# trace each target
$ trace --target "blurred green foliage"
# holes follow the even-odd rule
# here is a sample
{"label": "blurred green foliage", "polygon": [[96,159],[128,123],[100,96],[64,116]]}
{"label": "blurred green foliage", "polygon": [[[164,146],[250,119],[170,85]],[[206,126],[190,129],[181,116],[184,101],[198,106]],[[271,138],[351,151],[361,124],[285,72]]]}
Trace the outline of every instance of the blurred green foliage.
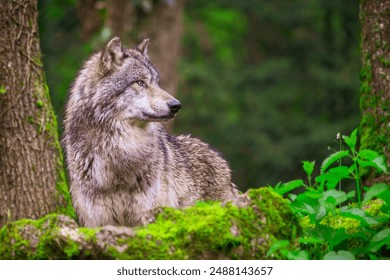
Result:
{"label": "blurred green foliage", "polygon": [[87,43],[82,43],[80,37],[80,22],[77,13],[77,0],[38,0],[39,18],[40,38],[46,77],[50,90],[53,106],[57,114],[59,120],[62,120],[63,111],[67,96],[67,92],[78,71],[82,65],[83,61],[91,54],[92,50],[91,44]]}
{"label": "blurred green foliage", "polygon": [[241,189],[284,181],[302,175],[298,163],[303,159],[315,160],[323,157],[328,151],[323,148],[329,146],[337,132],[349,133],[359,122],[358,100],[359,74],[360,67],[358,2],[352,0],[344,1],[306,0],[285,1],[281,0],[253,1],[211,1],[199,0],[187,2],[185,18],[184,55],[180,67],[181,85],[178,96],[184,106],[175,122],[174,130],[178,133],[190,133],[211,143],[224,154],[232,165],[234,180]]}
{"label": "blurred green foliage", "polygon": [[[186,2],[185,15],[185,32],[183,40],[183,55],[179,68],[180,82],[178,97],[184,106],[174,122],[174,133],[190,133],[210,143],[224,154],[232,166],[234,180],[241,189],[280,182],[303,176],[299,162],[304,159],[313,160],[324,158],[328,151],[323,148],[329,145],[338,131],[348,135],[359,123],[358,95],[360,62],[359,41],[359,2],[354,0],[312,0],[214,1],[199,0]],[[58,1],[39,0],[41,39],[47,78],[54,106],[60,118],[68,89],[82,63],[92,50],[93,42],[81,43],[79,22],[76,9],[76,0]]]}

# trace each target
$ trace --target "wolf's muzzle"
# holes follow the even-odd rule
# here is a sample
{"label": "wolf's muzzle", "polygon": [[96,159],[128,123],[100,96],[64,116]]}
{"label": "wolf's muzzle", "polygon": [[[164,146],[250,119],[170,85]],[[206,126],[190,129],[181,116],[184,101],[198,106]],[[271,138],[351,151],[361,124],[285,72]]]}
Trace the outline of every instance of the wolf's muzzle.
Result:
{"label": "wolf's muzzle", "polygon": [[175,99],[171,101],[168,104],[169,108],[172,114],[173,113],[177,113],[182,106],[180,102],[177,100]]}

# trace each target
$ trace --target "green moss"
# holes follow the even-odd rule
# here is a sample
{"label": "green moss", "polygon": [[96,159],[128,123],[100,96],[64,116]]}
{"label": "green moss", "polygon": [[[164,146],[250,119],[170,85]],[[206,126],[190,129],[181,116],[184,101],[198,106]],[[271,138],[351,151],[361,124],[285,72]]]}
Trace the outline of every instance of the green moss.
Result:
{"label": "green moss", "polygon": [[[0,230],[0,259],[145,259],[218,259],[222,258],[235,259],[259,259],[266,258],[270,246],[279,239],[289,240],[292,244],[296,244],[295,235],[298,230],[297,220],[291,211],[288,202],[268,188],[249,191],[249,204],[245,207],[237,207],[230,203],[224,206],[217,202],[200,202],[194,206],[179,210],[170,208],[162,209],[155,222],[146,226],[133,229],[117,227],[91,228],[78,228],[71,219],[56,215],[50,215],[38,221],[30,220],[23,220],[8,224]],[[34,244],[30,244],[27,240],[36,240]],[[270,258],[279,258],[279,255],[274,255]]]}
{"label": "green moss", "polygon": [[[39,220],[24,219],[14,222],[6,224],[3,228],[0,229],[0,259],[25,259],[34,258],[37,252],[32,249],[37,244],[30,244],[32,243],[31,239],[30,242],[26,237],[29,235],[35,234],[45,228],[43,225],[47,223],[51,224],[50,223],[56,219],[56,215],[49,215]],[[45,234],[41,236],[42,241],[43,240],[47,239],[47,236]],[[49,234],[50,230],[46,232]]]}
{"label": "green moss", "polygon": [[[276,193],[270,190],[269,192],[267,188],[251,189],[248,195],[257,203],[256,205],[262,213],[267,213],[267,217],[266,224],[269,228],[272,234],[273,234],[279,239],[286,239],[286,237],[291,236],[296,233],[300,234],[300,227],[295,226],[299,224],[297,216],[291,216],[291,208],[289,207],[290,201],[281,197]],[[257,197],[263,198],[261,200],[255,198]]]}
{"label": "green moss", "polygon": [[46,133],[52,148],[56,150],[58,155],[58,159],[56,164],[57,176],[57,181],[55,186],[57,191],[58,212],[71,217],[75,218],[75,213],[72,204],[66,179],[65,171],[63,161],[62,150],[59,141],[57,118],[51,105],[51,99],[48,87],[44,77],[40,77],[42,81],[36,81],[36,90],[37,106],[43,109],[36,114],[42,114],[41,116],[37,116],[34,118],[44,121],[35,122],[38,126],[38,133]]}
{"label": "green moss", "polygon": [[223,256],[231,259],[244,258],[264,258],[270,246],[278,239],[293,240],[296,227],[298,227],[296,218],[292,213],[288,204],[289,202],[267,188],[256,189],[248,192],[252,202],[251,207],[239,208],[231,204],[222,207],[218,202],[199,203],[194,207],[190,207],[184,210],[166,209],[159,215],[155,223],[136,231],[136,237],[138,241],[128,240],[126,244],[129,248],[116,256],[120,259],[132,258],[139,259],[189,259],[206,258],[217,259]]}
{"label": "green moss", "polygon": [[[362,117],[360,125],[360,141],[361,149],[370,149],[382,154],[384,153],[384,147],[388,147],[389,141],[390,127],[387,125],[389,121],[388,114],[380,114],[378,110],[387,111],[390,104],[383,98],[379,98],[384,94],[380,92],[373,92],[371,85],[373,80],[372,71],[372,67],[369,54],[364,54],[363,66],[360,77],[361,79],[361,89],[360,108],[362,112]],[[362,177],[367,177],[374,176],[376,175],[370,174],[371,170],[366,168],[361,170]],[[382,63],[384,62],[382,58]]]}
{"label": "green moss", "polygon": [[57,207],[57,212],[73,218],[75,219],[76,215],[73,207],[68,187],[66,180],[65,170],[63,166],[63,161],[62,154],[60,154],[60,159],[59,159],[57,164],[58,178],[56,183],[57,195],[57,200],[60,202],[58,208]]}
{"label": "green moss", "polygon": [[43,105],[43,101],[39,100],[36,102],[36,105],[38,108],[42,108],[44,104]]}
{"label": "green moss", "polygon": [[34,124],[34,117],[30,115],[29,115],[27,119],[28,123],[30,124]]}
{"label": "green moss", "polygon": [[388,60],[382,55],[383,56],[379,56],[379,59],[382,65],[382,66],[386,67],[390,67],[390,61]]}
{"label": "green moss", "polygon": [[6,93],[6,89],[4,85],[0,85],[0,94],[2,94],[2,95]]}
{"label": "green moss", "polygon": [[[360,126],[360,143],[362,149],[370,149],[382,154],[386,152],[385,150],[389,145],[390,126],[388,125],[389,121],[389,115],[385,112],[389,110],[389,101],[379,87],[375,88],[376,84],[385,82],[385,77],[378,76],[373,81],[373,66],[387,68],[390,64],[388,58],[384,55],[375,56],[376,53],[387,53],[384,50],[388,49],[388,41],[379,36],[375,42],[374,46],[366,39],[378,30],[379,34],[383,31],[377,23],[371,29],[371,31],[363,30],[361,38],[361,45],[363,61],[362,69],[360,77],[361,79],[361,87],[360,91],[361,95],[360,102],[360,106],[362,114],[362,118]],[[378,176],[372,173],[367,168],[362,171],[363,178],[371,179]],[[363,6],[360,10],[360,15],[363,26],[371,23],[366,22],[366,17]],[[364,5],[365,1],[361,1],[361,4]],[[367,44],[366,49],[362,44]],[[384,39],[380,41],[378,38]]]}

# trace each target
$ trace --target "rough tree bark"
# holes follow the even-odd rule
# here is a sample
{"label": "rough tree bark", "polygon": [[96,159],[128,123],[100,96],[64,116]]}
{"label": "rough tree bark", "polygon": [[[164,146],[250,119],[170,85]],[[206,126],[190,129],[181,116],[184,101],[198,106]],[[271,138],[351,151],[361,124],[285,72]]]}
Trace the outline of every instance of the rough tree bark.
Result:
{"label": "rough tree bark", "polygon": [[81,25],[81,39],[84,41],[88,41],[93,35],[95,33],[99,30],[102,24],[102,18],[99,14],[100,5],[101,1],[99,0],[77,0],[77,10]]}
{"label": "rough tree bark", "polygon": [[0,226],[4,225],[8,220],[14,220],[26,217],[37,218],[59,209],[65,210],[69,201],[67,192],[57,132],[57,126],[56,119],[51,106],[49,94],[45,81],[41,58],[37,20],[37,0],[14,0],[12,1],[3,1],[0,7],[0,28],[2,32],[0,38]]}
{"label": "rough tree bark", "polygon": [[[390,118],[389,114],[390,106],[390,10],[390,1],[386,0],[366,0],[361,2],[360,14],[362,29],[362,52],[363,68],[361,76],[362,80],[361,89],[361,109],[363,116],[361,124],[361,147],[370,149],[385,154],[389,166],[390,162]],[[390,177],[380,177],[374,174],[369,174],[366,181],[367,184],[371,184],[376,181],[385,181],[390,184]]]}

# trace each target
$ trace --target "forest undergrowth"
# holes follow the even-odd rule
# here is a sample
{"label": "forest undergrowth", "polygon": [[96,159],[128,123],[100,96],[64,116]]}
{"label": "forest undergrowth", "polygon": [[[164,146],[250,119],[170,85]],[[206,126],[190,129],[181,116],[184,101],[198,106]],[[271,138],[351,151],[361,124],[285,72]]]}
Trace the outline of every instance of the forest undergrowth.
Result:
{"label": "forest undergrowth", "polygon": [[390,259],[390,186],[384,182],[376,183],[369,187],[362,184],[362,179],[369,169],[373,169],[377,172],[387,175],[387,169],[385,157],[374,151],[366,149],[358,149],[358,131],[357,128],[348,136],[337,134],[337,149],[327,148],[332,152],[321,164],[317,172],[315,161],[302,161],[303,169],[307,176],[306,180],[299,179],[284,183],[280,183],[273,187],[276,192],[290,199],[293,212],[298,216],[304,233],[299,239],[298,246],[286,240],[280,240],[273,244],[268,253],[268,257],[277,252],[284,254],[286,259]]}

